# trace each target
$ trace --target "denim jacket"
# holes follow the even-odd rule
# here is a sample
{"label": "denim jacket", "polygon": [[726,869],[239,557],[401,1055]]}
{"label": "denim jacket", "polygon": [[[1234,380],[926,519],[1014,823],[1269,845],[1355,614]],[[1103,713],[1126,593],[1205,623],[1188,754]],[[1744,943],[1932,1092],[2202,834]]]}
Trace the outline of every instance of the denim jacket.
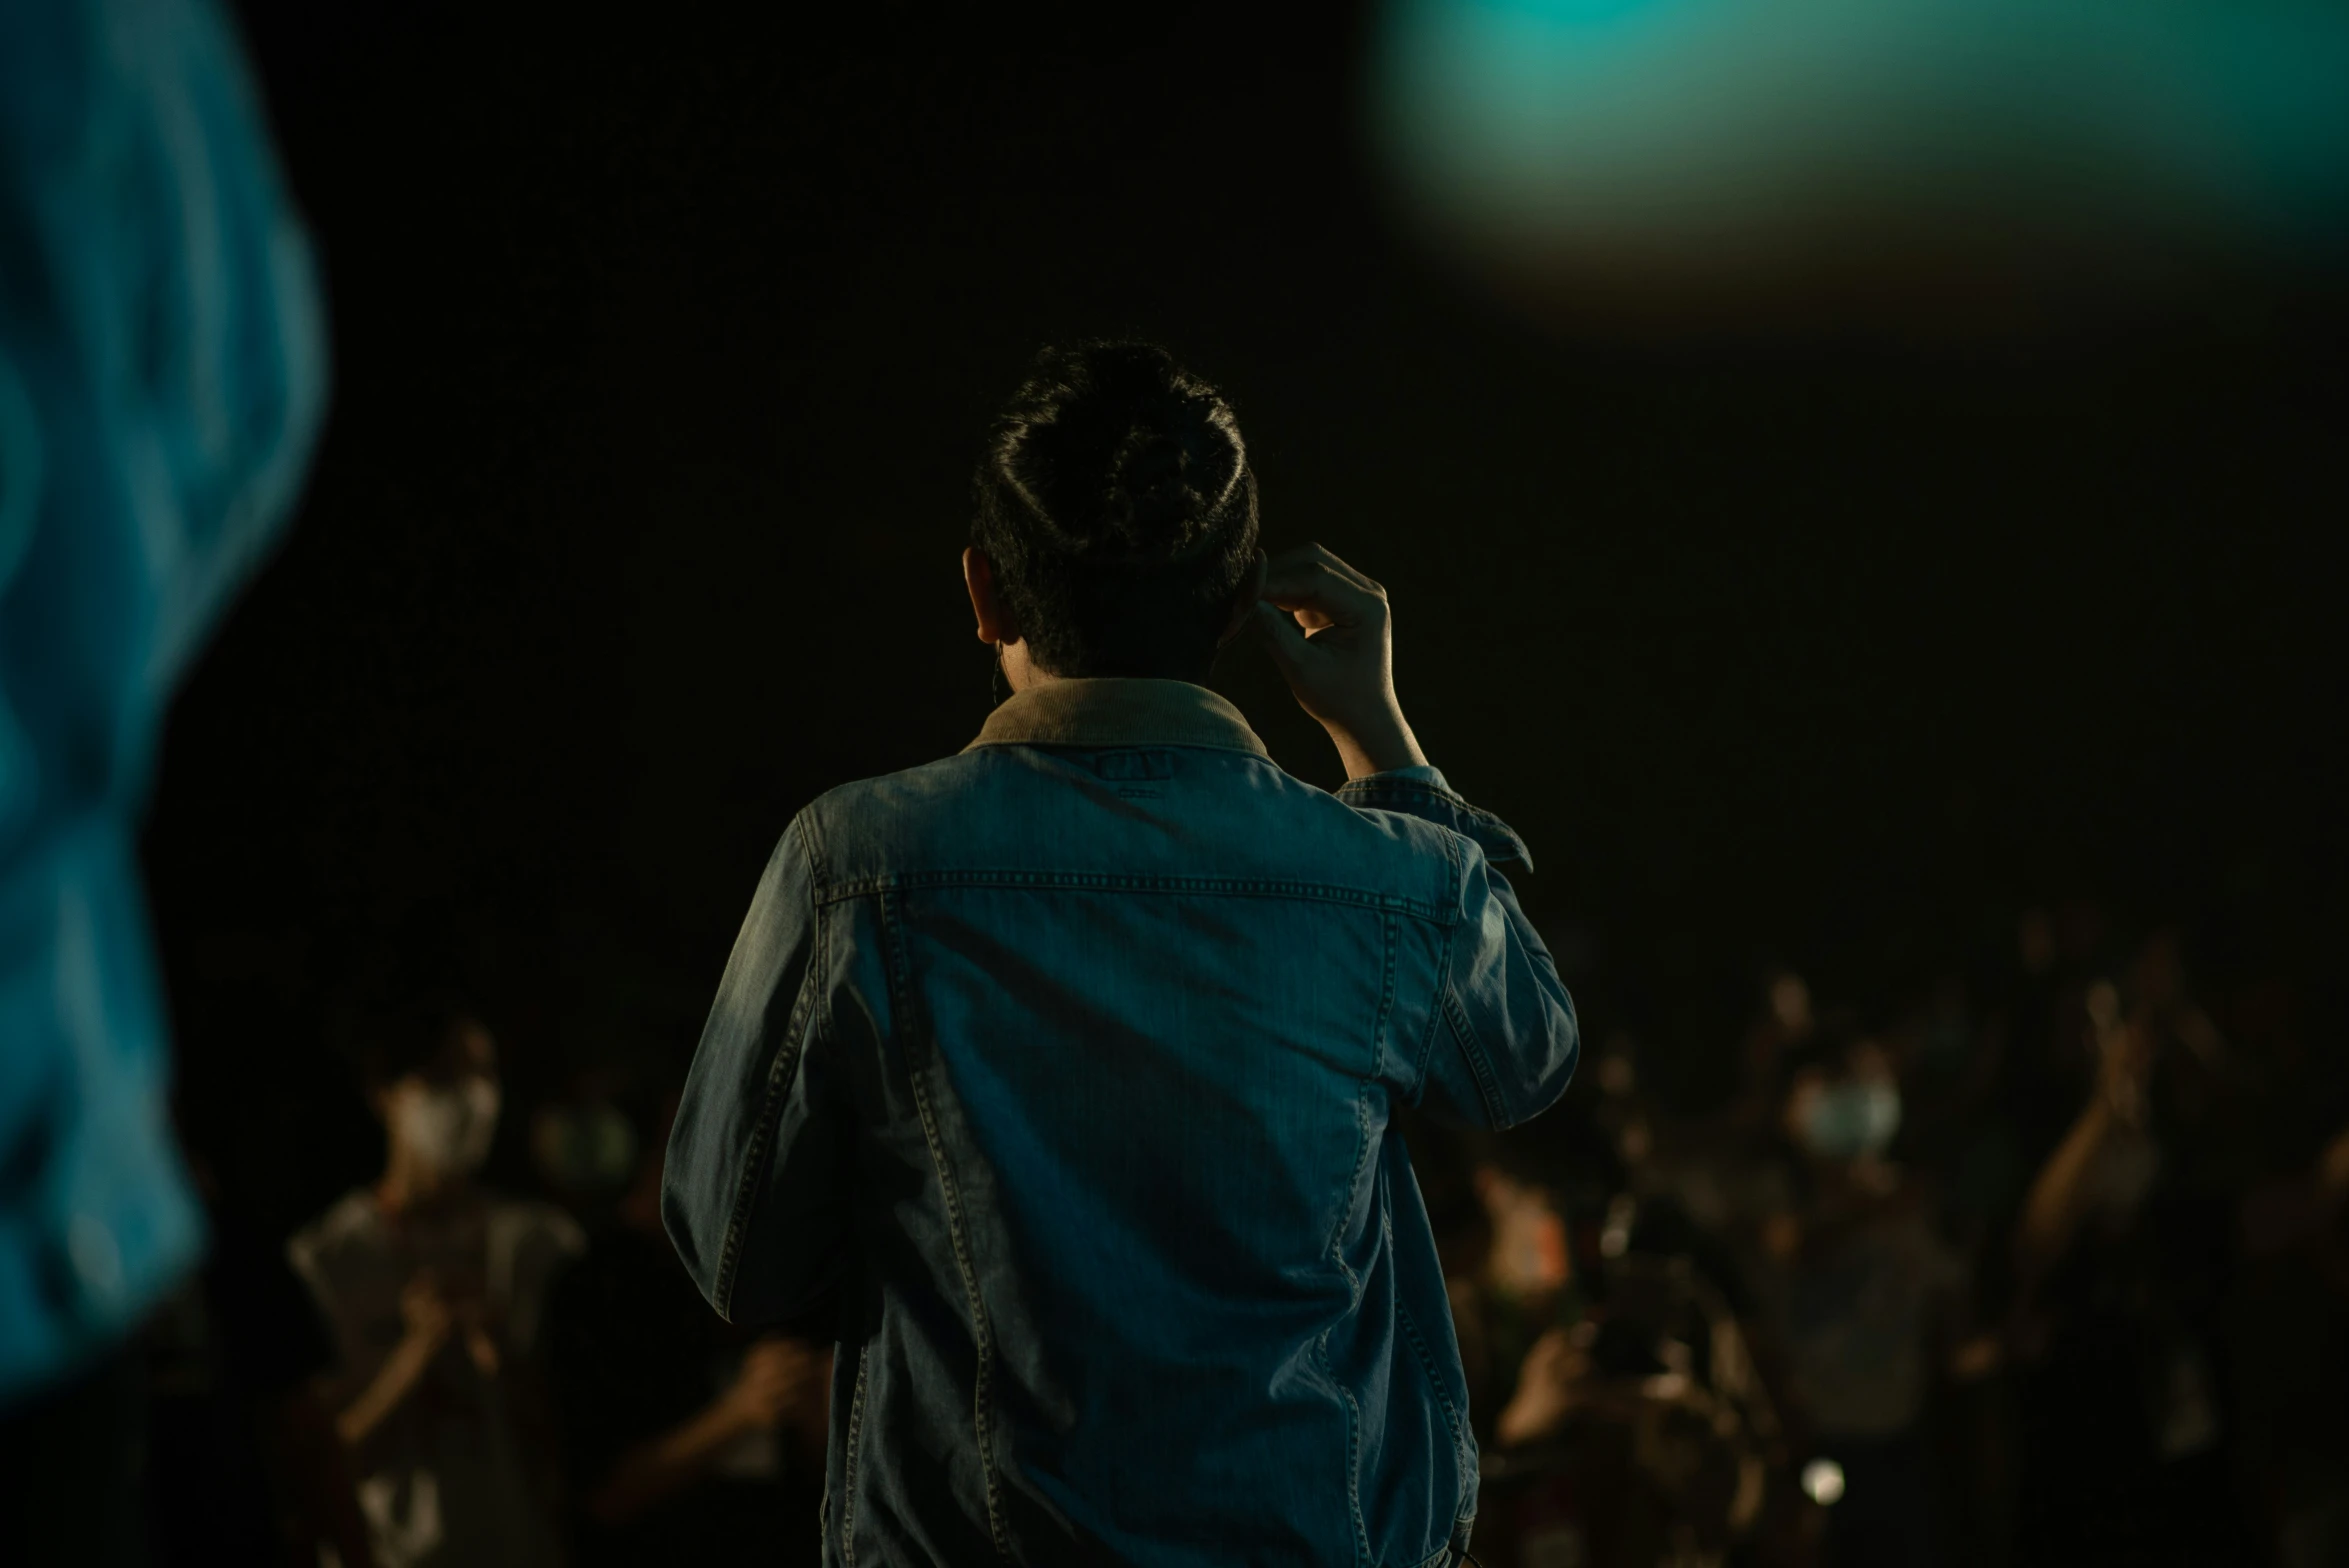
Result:
{"label": "denim jacket", "polygon": [[1578,1055],[1573,1003],[1496,865],[1528,858],[1513,831],[1452,793],[1432,768],[1370,776],[1332,795],[1287,776],[1223,699],[1178,681],[1055,682],[1011,697],[959,757],[829,792],[791,822],[766,869],[699,1045],[668,1149],[664,1219],[689,1272],[716,1309],[738,1323],[775,1322],[837,1292],[841,1326],[831,1405],[824,1562],[850,1564],[1425,1565],[1449,1560],[1474,1514],[1478,1460],[1432,1231],[1389,1110],[1399,1101],[1492,1129],[1524,1122],[1562,1093]]}

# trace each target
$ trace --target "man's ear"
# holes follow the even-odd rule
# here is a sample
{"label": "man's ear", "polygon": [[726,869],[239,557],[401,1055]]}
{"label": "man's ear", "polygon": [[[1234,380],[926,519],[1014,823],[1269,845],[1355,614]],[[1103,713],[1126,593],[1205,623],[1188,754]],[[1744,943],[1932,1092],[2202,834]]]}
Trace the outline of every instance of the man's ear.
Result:
{"label": "man's ear", "polygon": [[1258,549],[1248,573],[1236,592],[1225,624],[1216,639],[1219,648],[1229,643],[1248,625],[1262,594],[1267,568],[1267,558],[1264,550]]}
{"label": "man's ear", "polygon": [[962,555],[963,575],[975,618],[977,639],[991,646],[999,647],[1020,641],[1021,637],[1014,618],[998,596],[992,563],[984,552],[973,546],[965,549]]}

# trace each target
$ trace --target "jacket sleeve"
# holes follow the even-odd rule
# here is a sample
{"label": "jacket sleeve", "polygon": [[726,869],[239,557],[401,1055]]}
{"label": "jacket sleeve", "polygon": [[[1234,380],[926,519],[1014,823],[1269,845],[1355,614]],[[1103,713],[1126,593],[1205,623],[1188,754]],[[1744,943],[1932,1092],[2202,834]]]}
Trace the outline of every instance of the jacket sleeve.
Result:
{"label": "jacket sleeve", "polygon": [[821,1297],[835,1280],[842,1260],[855,1120],[828,1041],[829,915],[815,905],[811,824],[805,812],[786,831],[771,858],[736,943],[695,1054],[668,1145],[662,1200],[664,1226],[694,1282],[714,1308],[729,1321],[757,1325],[797,1313]]}
{"label": "jacket sleeve", "polygon": [[1522,840],[1505,823],[1454,794],[1433,768],[1412,768],[1351,781],[1339,796],[1357,807],[1406,813],[1448,828],[1458,836],[1460,903],[1434,1000],[1436,1013],[1422,1079],[1414,1087],[1431,1110],[1450,1120],[1500,1131],[1541,1114],[1564,1093],[1579,1058],[1579,1031],[1574,1005],[1544,944],[1527,919],[1500,865],[1511,861],[1531,870],[1531,857]]}

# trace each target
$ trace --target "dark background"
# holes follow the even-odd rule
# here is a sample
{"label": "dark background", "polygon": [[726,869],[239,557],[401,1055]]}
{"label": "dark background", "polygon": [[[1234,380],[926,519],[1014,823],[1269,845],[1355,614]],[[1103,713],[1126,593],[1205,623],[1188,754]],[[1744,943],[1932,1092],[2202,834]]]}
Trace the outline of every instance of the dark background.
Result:
{"label": "dark background", "polygon": [[[1404,704],[1454,784],[1523,829],[1542,869],[1522,887],[1581,995],[1591,1036],[1632,1029],[1688,1095],[1718,1089],[1762,963],[1783,957],[1865,1005],[1958,955],[2006,946],[2025,902],[2097,897],[2120,928],[2183,920],[2205,972],[2329,974],[2342,941],[2342,638],[2331,554],[2348,502],[2339,293],[2302,279],[2191,290],[2125,322],[1975,338],[1790,327],[1658,335],[1531,326],[1421,239],[1382,187],[1362,123],[1368,11],[1343,7],[1269,31],[1261,8],[1202,5],[940,25],[889,5],[819,30],[780,6],[717,22],[680,7],[616,13],[258,0],[243,7],[291,174],[325,257],[338,362],[332,419],[297,526],[192,679],[171,721],[147,847],[192,1120],[216,1148],[266,1149],[289,1221],[371,1167],[376,1150],[332,1045],[338,1020],[405,974],[457,979],[485,1001],[524,1099],[612,1051],[685,1055],[767,850],[794,810],[829,785],[956,750],[984,719],[990,680],[957,577],[970,464],[986,419],[1043,338],[1128,331],[1162,340],[1230,390],[1261,478],[1268,544],[1322,540],[1391,585]],[[1251,650],[1218,676],[1292,771],[1334,784],[1335,757]]]}

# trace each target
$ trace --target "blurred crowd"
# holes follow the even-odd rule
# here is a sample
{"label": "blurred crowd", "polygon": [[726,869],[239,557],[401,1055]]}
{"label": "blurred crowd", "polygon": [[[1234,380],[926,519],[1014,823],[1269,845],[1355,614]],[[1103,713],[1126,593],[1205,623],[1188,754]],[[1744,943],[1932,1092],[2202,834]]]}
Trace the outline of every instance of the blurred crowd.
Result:
{"label": "blurred crowd", "polygon": [[[500,1139],[506,1092],[496,1037],[461,998],[433,993],[359,1019],[347,1043],[355,1084],[383,1133],[380,1171],[278,1242],[250,1235],[197,1136],[193,1153],[219,1238],[209,1267],[170,1302],[146,1333],[148,1553],[155,1565],[289,1562],[335,1568],[711,1563],[750,1553],[771,1564],[817,1562],[831,1348],[827,1331],[737,1333],[705,1305],[663,1234],[659,1188],[676,1084],[661,1069],[594,1064]],[[494,1148],[520,1142],[518,1191],[482,1179]]]}
{"label": "blurred crowd", "polygon": [[[2200,986],[2175,930],[2117,940],[2086,905],[2024,915],[1996,962],[1953,965],[1872,1012],[1836,1004],[1788,969],[1760,976],[1729,1093],[1675,1105],[1652,1084],[1664,1049],[1603,1035],[1565,1104],[1527,1129],[1493,1138],[1408,1120],[1413,1162],[1445,1265],[1485,1473],[1475,1552],[1487,1568],[1692,1568],[1696,1565],[2267,1564],[2298,1568],[2349,1561],[2349,1225],[2349,1098],[2341,1064],[2304,1048],[2291,989],[2273,978]],[[822,1325],[739,1333],[700,1301],[662,1235],[659,1181],[678,1058],[662,1053],[580,1067],[507,1125],[497,1040],[461,1000],[445,995],[378,1010],[348,1042],[354,1083],[384,1133],[381,1171],[283,1239],[258,1233],[215,1183],[213,1258],[145,1333],[149,1539],[157,1562],[595,1565],[817,1560],[831,1348]],[[499,1148],[511,1192],[481,1179]]]}
{"label": "blurred crowd", "polygon": [[1776,971],[1761,984],[1727,1104],[1673,1107],[1644,1089],[1639,1046],[1619,1036],[1588,1060],[1579,1093],[1530,1135],[1468,1146],[1423,1129],[1418,1173],[1445,1248],[1486,1470],[1478,1555],[1531,1568],[1594,1565],[2278,1564],[2293,1568],[2349,1562],[2349,1426],[2337,1414],[2349,1377],[2349,1101],[2340,1063],[2304,1048],[2289,986],[2258,974],[2222,994],[2197,986],[2175,929],[2117,940],[2094,905],[2023,914],[2011,950],[1984,964],[1950,966],[1876,1014],[1819,1001],[1799,973]]}

